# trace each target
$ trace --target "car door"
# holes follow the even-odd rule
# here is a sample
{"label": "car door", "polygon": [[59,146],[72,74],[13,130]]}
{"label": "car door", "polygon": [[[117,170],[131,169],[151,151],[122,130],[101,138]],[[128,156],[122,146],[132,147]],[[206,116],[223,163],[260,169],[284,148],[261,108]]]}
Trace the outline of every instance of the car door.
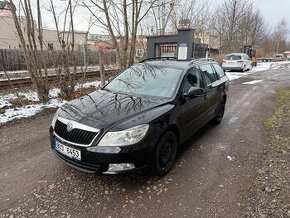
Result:
{"label": "car door", "polygon": [[207,120],[210,120],[213,116],[214,118],[215,112],[217,107],[220,102],[220,90],[221,82],[219,81],[219,77],[218,75],[211,64],[210,63],[206,63],[202,65],[201,64],[200,68],[205,81],[205,87],[207,94],[207,101],[208,99],[207,106]]}
{"label": "car door", "polygon": [[203,125],[203,117],[205,116],[207,109],[207,96],[206,92],[198,96],[187,98],[184,97],[183,94],[188,92],[191,87],[197,87],[203,89],[205,88],[203,78],[200,69],[196,67],[192,67],[187,73],[184,78],[181,89],[180,103],[181,115],[182,137],[186,139],[188,138]]}

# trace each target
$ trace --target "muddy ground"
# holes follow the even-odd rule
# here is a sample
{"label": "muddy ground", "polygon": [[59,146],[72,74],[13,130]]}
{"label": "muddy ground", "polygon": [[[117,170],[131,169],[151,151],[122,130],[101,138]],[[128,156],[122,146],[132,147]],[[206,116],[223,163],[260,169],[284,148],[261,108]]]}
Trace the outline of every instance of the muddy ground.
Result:
{"label": "muddy ground", "polygon": [[[61,163],[51,152],[48,134],[48,129],[53,115],[53,111],[46,111],[31,118],[19,120],[0,127],[0,217],[147,217],[242,217],[246,216],[255,217],[274,217],[278,215],[286,218],[290,213],[286,203],[287,195],[287,182],[283,183],[284,176],[277,190],[273,191],[274,187],[271,183],[265,183],[267,170],[264,166],[269,164],[271,159],[269,147],[275,138],[274,128],[270,120],[275,112],[277,92],[290,87],[290,69],[279,69],[261,72],[245,76],[231,82],[225,116],[221,124],[217,126],[207,125],[196,134],[181,149],[174,169],[166,176],[161,178],[132,175],[112,176],[86,174],[71,168]],[[279,192],[282,202],[278,199],[274,209],[266,202],[274,200],[272,196]],[[289,162],[289,151],[285,141],[284,161]],[[242,83],[261,79],[260,83],[247,85]],[[279,154],[274,161],[279,160]],[[283,121],[283,125],[290,124]]]}

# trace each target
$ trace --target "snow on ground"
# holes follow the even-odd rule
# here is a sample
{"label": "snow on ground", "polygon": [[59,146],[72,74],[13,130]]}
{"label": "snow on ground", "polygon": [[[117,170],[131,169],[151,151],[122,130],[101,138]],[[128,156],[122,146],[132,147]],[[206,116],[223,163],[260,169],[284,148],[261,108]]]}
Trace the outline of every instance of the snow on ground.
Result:
{"label": "snow on ground", "polygon": [[245,73],[237,72],[226,72],[227,77],[228,75],[229,80],[234,80],[246,75],[247,75],[251,74],[249,72]]}
{"label": "snow on ground", "polygon": [[[15,119],[23,118],[32,116],[46,108],[56,108],[62,106],[66,102],[58,97],[60,92],[60,88],[52,88],[49,93],[50,101],[45,104],[41,103],[37,103],[39,100],[35,91],[30,91],[17,93],[21,96],[23,96],[29,100],[36,103],[34,104],[26,105],[22,107],[10,108],[11,105],[9,101],[17,98],[17,94],[8,94],[0,96],[0,109],[3,108],[5,109],[5,113],[3,114],[0,113],[0,125]],[[238,79],[243,76],[248,75],[253,73],[270,69],[277,69],[286,66],[290,64],[289,60],[288,62],[282,62],[274,63],[272,62],[258,63],[258,65],[251,70],[247,72],[226,72],[226,73],[230,80]],[[94,81],[81,84],[77,84],[75,89],[86,88],[93,86],[98,87],[101,83],[98,81]]]}
{"label": "snow on ground", "polygon": [[243,84],[248,85],[256,84],[261,82],[264,80],[254,80],[247,82],[243,83]]}
{"label": "snow on ground", "polygon": [[[15,119],[26,118],[34,115],[47,108],[57,108],[63,105],[66,101],[59,98],[60,89],[58,88],[52,88],[49,93],[49,97],[51,98],[48,102],[44,104],[42,103],[37,103],[39,100],[35,91],[19,92],[18,94],[19,96],[23,96],[29,100],[33,102],[37,102],[34,104],[26,105],[21,107],[11,108],[10,109],[11,103],[10,105],[9,101],[17,98],[16,94],[12,94],[1,95],[0,98],[0,109],[3,108],[5,109],[5,113],[1,114],[0,112],[0,125],[6,123]],[[76,85],[76,89],[85,88],[92,86],[98,87],[100,83],[99,81],[91,81],[93,82],[89,82],[82,84],[78,84]]]}
{"label": "snow on ground", "polygon": [[252,68],[251,70],[244,73],[242,72],[226,72],[226,73],[230,80],[232,80],[240,78],[240,77],[248,75],[254,73],[266,70],[273,69],[278,69],[282,66],[280,65],[289,64],[290,62],[282,61],[284,62],[268,62],[258,63],[257,66]]}

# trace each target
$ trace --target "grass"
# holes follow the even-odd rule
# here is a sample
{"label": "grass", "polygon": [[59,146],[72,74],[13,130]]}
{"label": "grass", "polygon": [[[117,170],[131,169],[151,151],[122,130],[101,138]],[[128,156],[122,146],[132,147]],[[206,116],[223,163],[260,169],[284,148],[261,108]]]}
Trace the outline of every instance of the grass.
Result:
{"label": "grass", "polygon": [[271,116],[266,119],[264,123],[265,125],[265,145],[263,153],[261,157],[261,164],[257,169],[257,176],[252,180],[251,184],[252,196],[250,201],[247,205],[253,209],[254,213],[249,217],[256,217],[267,216],[270,210],[271,217],[288,217],[288,205],[290,205],[289,193],[290,189],[290,164],[289,160],[290,156],[290,89],[279,90],[276,96],[276,106]]}
{"label": "grass", "polygon": [[289,121],[290,103],[290,89],[286,89],[288,90],[280,90],[277,95],[276,100],[276,107],[274,113],[265,121],[265,125],[268,131],[270,131],[274,136],[279,135],[279,130],[283,129],[284,128],[284,124],[289,125],[289,123],[285,123],[285,121]]}

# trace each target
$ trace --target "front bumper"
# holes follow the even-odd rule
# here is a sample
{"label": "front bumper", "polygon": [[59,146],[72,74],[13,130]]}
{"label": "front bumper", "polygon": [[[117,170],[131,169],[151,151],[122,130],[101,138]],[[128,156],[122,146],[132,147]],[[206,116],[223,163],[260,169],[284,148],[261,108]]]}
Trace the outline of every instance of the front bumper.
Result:
{"label": "front bumper", "polygon": [[[125,163],[134,164],[135,168],[129,170],[125,170],[125,172],[130,171],[136,171],[141,170],[147,168],[150,164],[152,156],[154,145],[151,140],[149,136],[147,136],[139,143],[130,146],[114,147],[106,146],[108,147],[89,146],[91,147],[82,147],[73,145],[61,140],[61,139],[54,135],[51,127],[50,132],[51,147],[54,153],[59,159],[65,163],[70,166],[89,173],[114,173],[112,172],[108,172],[109,164],[121,164]],[[77,149],[81,151],[81,160],[73,159],[59,152],[55,148],[55,140],[57,140],[61,143],[72,148]],[[118,171],[117,173],[122,173],[122,171]]]}

